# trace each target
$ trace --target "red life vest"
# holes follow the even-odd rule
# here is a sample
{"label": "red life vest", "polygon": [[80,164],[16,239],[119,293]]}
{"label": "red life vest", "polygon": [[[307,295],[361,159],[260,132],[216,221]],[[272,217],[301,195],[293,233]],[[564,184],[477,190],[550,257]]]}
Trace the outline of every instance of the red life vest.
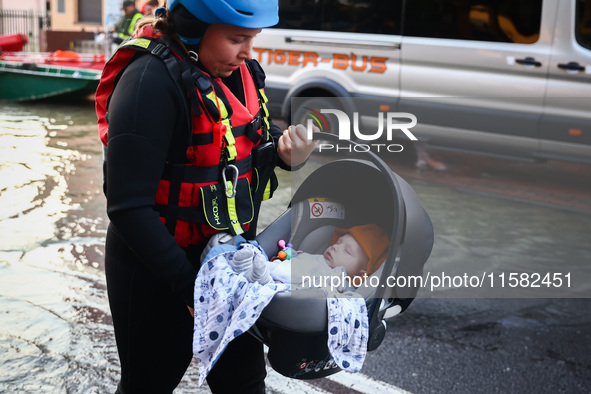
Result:
{"label": "red life vest", "polygon": [[241,234],[248,230],[252,221],[256,222],[260,201],[270,197],[278,185],[272,169],[276,163],[272,157],[276,157],[272,139],[269,135],[268,111],[265,104],[267,100],[261,87],[264,76],[257,61],[249,61],[234,72],[240,72],[244,90],[245,105],[218,79],[212,78],[198,69],[192,61],[171,48],[171,42],[156,34],[149,27],[141,32],[142,36],[134,37],[121,45],[105,66],[96,95],[96,107],[101,141],[106,145],[108,141],[108,116],[107,107],[118,77],[138,52],[150,53],[163,59],[173,79],[179,83],[191,104],[191,138],[186,151],[186,163],[166,163],[155,199],[155,209],[159,211],[161,220],[175,237],[180,247],[205,243],[215,232],[228,231],[234,234]]}

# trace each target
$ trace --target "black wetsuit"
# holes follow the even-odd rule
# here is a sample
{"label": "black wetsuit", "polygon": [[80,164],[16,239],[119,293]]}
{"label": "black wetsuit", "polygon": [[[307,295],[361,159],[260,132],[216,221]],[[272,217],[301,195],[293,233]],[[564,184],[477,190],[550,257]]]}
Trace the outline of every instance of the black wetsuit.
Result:
{"label": "black wetsuit", "polygon": [[[144,54],[130,64],[117,84],[109,105],[109,135],[106,171],[107,210],[111,223],[108,230],[106,245],[106,273],[109,299],[121,365],[122,375],[118,391],[126,393],[170,393],[178,384],[191,360],[193,320],[186,306],[193,304],[193,287],[199,264],[199,258],[203,245],[198,245],[188,251],[178,246],[174,238],[160,221],[158,212],[154,210],[154,200],[165,161],[185,162],[186,141],[189,130],[184,94],[173,81],[162,61],[154,56]],[[264,392],[265,366],[262,345],[248,334],[244,334],[230,344],[209,375],[207,381],[213,392],[230,393]],[[244,101],[240,76],[233,75],[224,81],[240,100]],[[272,126],[271,133],[276,141],[282,132],[277,126]]]}

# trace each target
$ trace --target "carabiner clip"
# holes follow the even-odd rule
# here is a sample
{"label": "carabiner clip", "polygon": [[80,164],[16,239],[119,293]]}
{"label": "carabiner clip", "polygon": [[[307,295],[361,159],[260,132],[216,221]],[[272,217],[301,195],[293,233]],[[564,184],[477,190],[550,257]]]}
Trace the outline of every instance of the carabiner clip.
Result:
{"label": "carabiner clip", "polygon": [[[222,172],[222,178],[224,185],[227,198],[234,198],[236,194],[237,190],[238,176],[239,178],[239,172],[238,168],[234,165],[231,164],[226,166]],[[228,185],[226,175],[226,171],[229,169],[233,170],[234,174],[231,193],[228,192]]]}

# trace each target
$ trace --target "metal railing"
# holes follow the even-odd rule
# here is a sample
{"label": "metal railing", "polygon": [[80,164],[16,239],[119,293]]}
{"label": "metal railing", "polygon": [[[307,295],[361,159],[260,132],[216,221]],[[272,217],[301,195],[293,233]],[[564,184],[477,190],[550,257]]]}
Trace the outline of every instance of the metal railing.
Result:
{"label": "metal railing", "polygon": [[0,9],[0,35],[19,34],[25,34],[30,42],[24,48],[25,51],[40,51],[40,30],[50,28],[50,16],[46,11],[22,10],[10,10]]}

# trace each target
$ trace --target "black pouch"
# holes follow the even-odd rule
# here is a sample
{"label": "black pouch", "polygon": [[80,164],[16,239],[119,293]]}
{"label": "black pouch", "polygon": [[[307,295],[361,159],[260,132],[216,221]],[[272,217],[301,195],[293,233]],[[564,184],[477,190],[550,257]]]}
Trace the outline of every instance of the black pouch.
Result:
{"label": "black pouch", "polygon": [[223,184],[217,184],[206,186],[202,186],[200,189],[203,210],[208,224],[213,228],[217,230],[230,230],[234,235],[242,233],[244,230],[243,225],[251,222],[254,217],[254,207],[251,195],[250,183],[247,178],[239,178],[236,187],[236,195],[232,198],[228,198]]}
{"label": "black pouch", "polygon": [[260,145],[252,149],[253,161],[253,167],[260,168],[271,164],[275,155],[275,147],[273,142],[268,142]]}
{"label": "black pouch", "polygon": [[[262,194],[261,202],[270,198],[278,187],[278,181],[276,175],[273,170],[274,166],[273,161],[275,157],[275,147],[273,142],[267,142],[253,149],[253,174],[252,191],[253,195]],[[259,190],[261,187],[267,190]]]}

